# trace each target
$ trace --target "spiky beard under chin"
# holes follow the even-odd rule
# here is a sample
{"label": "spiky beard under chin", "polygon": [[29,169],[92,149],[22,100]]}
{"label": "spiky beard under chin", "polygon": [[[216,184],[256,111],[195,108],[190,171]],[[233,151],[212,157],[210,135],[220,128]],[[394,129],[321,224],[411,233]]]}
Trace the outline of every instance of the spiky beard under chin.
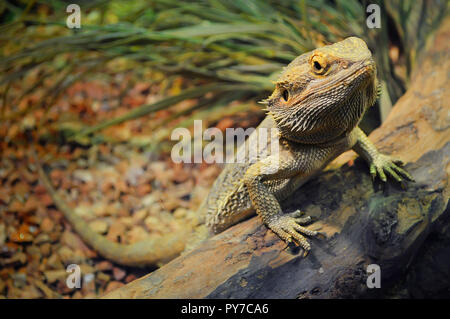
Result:
{"label": "spiky beard under chin", "polygon": [[336,102],[329,104],[303,106],[296,108],[286,108],[278,107],[273,105],[268,107],[269,111],[268,113],[274,120],[278,127],[282,136],[295,142],[309,144],[317,144],[329,142],[340,137],[350,133],[357,125],[361,119],[366,109],[365,97],[361,94],[354,93],[352,97],[341,102]]}

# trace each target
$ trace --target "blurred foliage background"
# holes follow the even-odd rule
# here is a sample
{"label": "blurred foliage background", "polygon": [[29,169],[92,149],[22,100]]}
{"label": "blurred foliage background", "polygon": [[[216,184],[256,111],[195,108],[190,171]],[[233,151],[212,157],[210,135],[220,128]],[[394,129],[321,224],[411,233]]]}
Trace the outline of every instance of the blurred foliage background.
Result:
{"label": "blurred foliage background", "polygon": [[[157,145],[168,137],[173,126],[191,126],[193,119],[219,120],[225,115],[251,110],[262,116],[264,112],[254,104],[271,93],[273,83],[282,68],[298,55],[320,46],[338,41],[349,36],[357,36],[365,39],[375,56],[383,89],[380,101],[364,119],[363,129],[369,131],[378,126],[391,107],[408,87],[409,77],[427,37],[448,12],[448,1],[405,0],[379,1],[335,0],[212,0],[180,1],[176,0],[76,1],[81,7],[81,29],[68,29],[66,7],[71,1],[56,0],[40,1],[9,0],[0,2],[0,67],[1,135],[8,140],[11,128],[16,122],[21,132],[32,130],[38,139],[54,139],[90,145],[104,141],[103,130],[127,121],[152,115],[161,110],[168,110],[167,116],[154,127],[151,139],[141,142],[145,145]],[[157,100],[144,103],[119,114],[100,120],[92,117],[81,120],[62,117],[51,121],[46,117],[64,92],[77,81],[95,78],[109,79],[122,73],[131,73],[142,81],[150,83],[157,88]],[[369,29],[366,25],[367,15],[366,8],[371,2],[380,5],[382,25],[380,29]],[[43,110],[35,119],[25,121],[27,115],[36,110]],[[23,99],[40,90],[38,98],[24,104]],[[173,108],[186,100],[192,101],[185,108]]]}

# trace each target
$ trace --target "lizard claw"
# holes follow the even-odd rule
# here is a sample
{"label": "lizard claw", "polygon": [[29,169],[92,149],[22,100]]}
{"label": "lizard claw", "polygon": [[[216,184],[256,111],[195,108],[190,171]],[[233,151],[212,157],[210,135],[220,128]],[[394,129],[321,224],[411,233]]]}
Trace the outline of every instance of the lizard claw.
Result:
{"label": "lizard claw", "polygon": [[400,167],[404,163],[400,160],[383,154],[379,154],[372,162],[370,165],[370,173],[374,181],[377,175],[383,182],[387,182],[387,178],[386,174],[393,178],[398,182],[402,182],[404,178],[405,179],[410,181],[414,181],[413,177],[405,170]]}
{"label": "lizard claw", "polygon": [[294,218],[298,224],[303,225],[307,224],[313,221],[312,217],[310,216],[305,216],[305,214],[304,212],[300,210],[297,210],[292,213],[288,214],[288,216],[290,216]]}
{"label": "lizard claw", "polygon": [[268,223],[268,227],[275,233],[283,240],[287,243],[294,242],[297,246],[301,246],[304,251],[304,256],[307,255],[311,248],[310,244],[302,234],[309,236],[315,236],[319,234],[317,231],[313,231],[301,226],[303,224],[307,223],[311,221],[311,216],[301,217],[297,217],[303,215],[301,212],[297,211],[290,214],[280,216],[274,219]]}

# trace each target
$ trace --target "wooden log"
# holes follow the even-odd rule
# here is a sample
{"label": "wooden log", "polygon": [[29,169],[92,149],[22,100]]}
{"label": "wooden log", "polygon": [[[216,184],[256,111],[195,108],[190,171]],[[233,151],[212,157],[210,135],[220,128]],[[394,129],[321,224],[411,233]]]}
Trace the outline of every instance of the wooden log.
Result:
{"label": "wooden log", "polygon": [[[407,269],[412,264],[417,263],[416,256],[419,251],[428,252],[423,245],[432,233],[443,233],[450,228],[448,201],[450,192],[449,179],[450,136],[449,97],[450,51],[448,41],[450,30],[450,22],[447,18],[429,43],[421,62],[412,77],[410,87],[406,93],[397,103],[383,125],[369,135],[382,152],[398,157],[407,163],[406,168],[413,176],[417,182],[402,186],[390,181],[384,186],[371,180],[367,165],[360,159],[353,160],[355,154],[351,152],[344,154],[333,162],[329,169],[299,189],[283,206],[286,212],[299,208],[318,219],[309,227],[326,233],[328,239],[311,239],[312,251],[305,259],[299,251],[288,247],[264,226],[257,217],[243,222],[212,238],[194,250],[177,258],[159,269],[108,294],[105,298],[323,298],[374,297],[386,292]],[[371,264],[380,265],[382,289],[368,289],[366,282],[368,277],[367,268]],[[450,269],[449,263],[442,268]]]}

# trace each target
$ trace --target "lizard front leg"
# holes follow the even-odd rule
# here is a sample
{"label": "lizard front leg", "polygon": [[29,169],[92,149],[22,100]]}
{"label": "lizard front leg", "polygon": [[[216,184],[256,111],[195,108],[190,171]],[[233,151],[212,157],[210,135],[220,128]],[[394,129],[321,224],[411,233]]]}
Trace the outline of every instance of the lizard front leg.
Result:
{"label": "lizard front leg", "polygon": [[356,127],[353,132],[356,136],[356,142],[352,149],[367,161],[370,167],[370,173],[373,179],[378,175],[383,182],[387,181],[386,173],[399,182],[402,182],[402,176],[408,180],[414,181],[413,177],[405,170],[398,166],[403,165],[402,161],[387,155],[380,153],[375,146],[366,135],[359,127]]}
{"label": "lizard front leg", "polygon": [[275,190],[270,188],[264,181],[286,179],[299,174],[298,163],[293,159],[288,160],[284,159],[280,167],[278,167],[278,160],[271,156],[250,166],[247,170],[244,176],[244,183],[248,189],[249,196],[256,211],[264,223],[269,228],[283,240],[288,243],[293,241],[304,249],[306,255],[311,248],[310,244],[302,234],[310,236],[315,236],[319,233],[300,226],[312,220],[308,217],[300,217],[301,213],[297,211],[291,214],[283,214],[281,207],[275,195]]}

